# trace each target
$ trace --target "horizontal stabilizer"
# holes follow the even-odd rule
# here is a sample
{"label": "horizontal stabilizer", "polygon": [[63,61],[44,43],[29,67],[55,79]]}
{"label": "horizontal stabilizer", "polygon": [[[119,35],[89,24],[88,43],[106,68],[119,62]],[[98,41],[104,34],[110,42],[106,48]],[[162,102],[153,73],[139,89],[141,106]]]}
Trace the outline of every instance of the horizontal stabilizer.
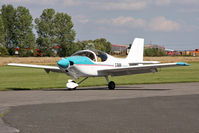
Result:
{"label": "horizontal stabilizer", "polygon": [[190,64],[182,62],[178,62],[177,64],[176,62],[176,65],[181,66],[190,66]]}

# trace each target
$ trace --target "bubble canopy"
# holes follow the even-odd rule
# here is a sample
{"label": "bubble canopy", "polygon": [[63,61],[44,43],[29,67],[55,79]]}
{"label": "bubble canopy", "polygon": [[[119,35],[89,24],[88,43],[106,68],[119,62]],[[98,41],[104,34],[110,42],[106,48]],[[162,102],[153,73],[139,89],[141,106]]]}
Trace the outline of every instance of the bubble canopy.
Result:
{"label": "bubble canopy", "polygon": [[72,56],[85,56],[91,59],[92,61],[97,62],[103,62],[107,60],[107,54],[101,51],[97,50],[82,50],[80,51],[79,51],[73,54]]}

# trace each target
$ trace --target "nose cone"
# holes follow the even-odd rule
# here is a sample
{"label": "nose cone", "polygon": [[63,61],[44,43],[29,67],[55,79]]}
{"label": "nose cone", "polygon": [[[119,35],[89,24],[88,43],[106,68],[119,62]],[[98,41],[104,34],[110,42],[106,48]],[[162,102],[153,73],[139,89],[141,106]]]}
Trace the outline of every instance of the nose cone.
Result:
{"label": "nose cone", "polygon": [[67,68],[69,65],[70,64],[68,60],[66,59],[62,59],[57,62],[58,66],[60,66],[62,68]]}

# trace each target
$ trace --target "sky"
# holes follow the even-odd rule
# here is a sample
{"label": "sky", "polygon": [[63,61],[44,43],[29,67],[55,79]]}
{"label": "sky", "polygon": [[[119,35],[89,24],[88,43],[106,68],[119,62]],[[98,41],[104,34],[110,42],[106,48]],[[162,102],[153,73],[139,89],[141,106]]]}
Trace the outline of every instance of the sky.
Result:
{"label": "sky", "polygon": [[136,37],[145,39],[145,44],[158,44],[170,49],[180,50],[184,50],[199,49],[199,0],[0,0],[0,7],[4,4],[11,4],[15,7],[19,6],[23,6],[29,9],[33,18],[39,17],[44,9],[48,8],[52,8],[59,12],[63,12],[69,14],[72,18],[74,24],[74,28],[76,32],[76,40],[93,40],[99,38],[105,38],[113,44],[131,44]]}

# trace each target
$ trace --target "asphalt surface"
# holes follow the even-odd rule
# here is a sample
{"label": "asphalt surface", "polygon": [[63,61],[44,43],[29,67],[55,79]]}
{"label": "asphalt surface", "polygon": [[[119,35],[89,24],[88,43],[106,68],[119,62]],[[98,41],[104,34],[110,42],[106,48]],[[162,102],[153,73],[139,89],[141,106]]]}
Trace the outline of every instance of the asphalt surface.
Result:
{"label": "asphalt surface", "polygon": [[103,87],[87,88],[81,88],[75,91],[67,91],[63,89],[58,89],[38,91],[14,91],[0,92],[0,110],[9,110],[9,112],[4,115],[2,124],[0,120],[0,133],[20,132],[21,133],[94,133],[102,132],[113,133],[135,133],[199,133],[199,83],[181,83],[179,84],[160,84],[124,86],[119,86],[116,90],[110,91]]}
{"label": "asphalt surface", "polygon": [[142,98],[121,100],[113,100],[95,101],[81,102],[67,103],[55,104],[33,105],[24,106],[18,107],[14,107],[11,112],[7,114],[4,118],[6,122],[19,129],[20,129],[21,133],[198,133],[199,131],[199,95],[191,95],[187,96],[159,97],[146,98]]}

